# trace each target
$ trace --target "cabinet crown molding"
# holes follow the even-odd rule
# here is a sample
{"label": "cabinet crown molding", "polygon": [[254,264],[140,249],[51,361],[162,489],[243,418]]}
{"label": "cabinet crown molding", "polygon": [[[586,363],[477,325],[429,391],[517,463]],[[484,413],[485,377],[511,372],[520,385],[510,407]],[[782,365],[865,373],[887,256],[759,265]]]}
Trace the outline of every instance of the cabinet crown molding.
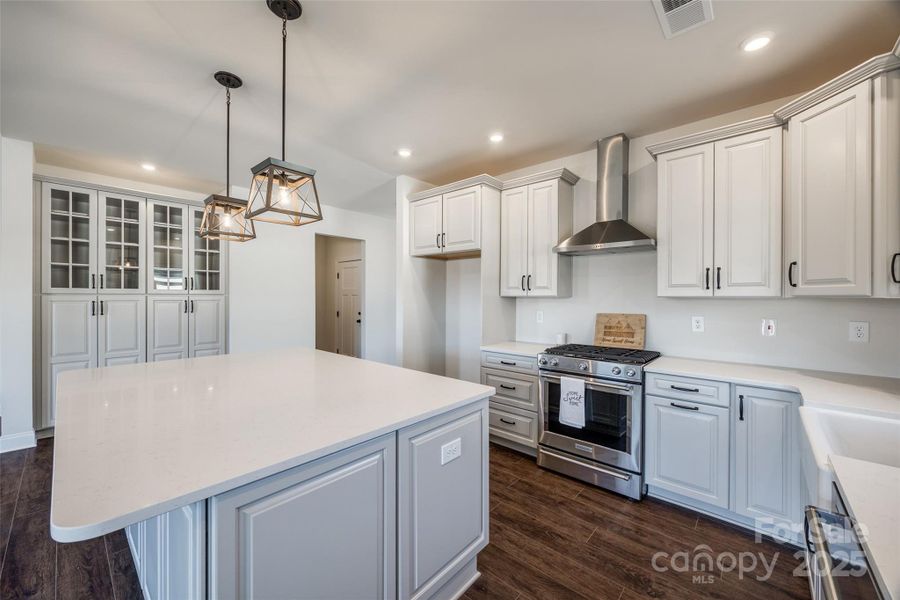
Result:
{"label": "cabinet crown molding", "polygon": [[482,174],[455,182],[414,193],[407,196],[408,201],[412,202],[448,193],[476,185],[485,185],[493,188],[499,191],[503,189],[503,182],[496,178],[487,174]]}
{"label": "cabinet crown molding", "polygon": [[750,133],[782,125],[782,121],[773,114],[760,117],[703,131],[647,146],[646,150],[654,159],[660,154]]}
{"label": "cabinet crown molding", "polygon": [[565,182],[573,185],[579,181],[580,177],[565,168],[560,168],[515,178],[502,182],[502,189],[508,189],[555,179],[560,179]]}

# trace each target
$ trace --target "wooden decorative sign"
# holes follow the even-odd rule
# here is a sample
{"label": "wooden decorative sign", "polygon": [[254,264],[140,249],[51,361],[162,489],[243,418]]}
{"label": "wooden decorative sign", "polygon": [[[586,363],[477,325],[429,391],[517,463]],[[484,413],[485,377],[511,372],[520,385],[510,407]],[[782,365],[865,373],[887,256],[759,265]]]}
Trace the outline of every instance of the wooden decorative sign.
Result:
{"label": "wooden decorative sign", "polygon": [[643,349],[645,344],[646,314],[628,314],[600,313],[596,315],[594,345],[616,347],[632,349]]}

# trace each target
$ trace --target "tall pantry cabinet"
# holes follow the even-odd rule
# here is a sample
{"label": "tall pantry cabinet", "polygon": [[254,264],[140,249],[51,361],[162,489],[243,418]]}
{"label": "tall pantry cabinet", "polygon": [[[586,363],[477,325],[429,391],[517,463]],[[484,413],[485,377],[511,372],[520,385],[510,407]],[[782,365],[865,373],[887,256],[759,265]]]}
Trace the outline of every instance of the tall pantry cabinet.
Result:
{"label": "tall pantry cabinet", "polygon": [[40,312],[35,332],[40,337],[39,428],[55,425],[56,401],[56,382],[60,373],[71,370],[225,353],[225,250],[221,242],[199,238],[202,207],[182,202],[154,200],[80,185],[43,181],[35,183],[40,199],[39,267],[40,275]]}

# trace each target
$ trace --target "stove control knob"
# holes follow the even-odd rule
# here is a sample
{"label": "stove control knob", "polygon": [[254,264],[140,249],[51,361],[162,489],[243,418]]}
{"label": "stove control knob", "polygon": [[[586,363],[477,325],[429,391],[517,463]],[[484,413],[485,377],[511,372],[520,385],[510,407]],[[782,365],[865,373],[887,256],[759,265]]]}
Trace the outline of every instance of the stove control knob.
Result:
{"label": "stove control knob", "polygon": [[550,366],[555,367],[559,365],[559,360],[555,358],[552,358],[550,362]]}
{"label": "stove control knob", "polygon": [[635,377],[636,373],[635,369],[631,368],[630,368],[626,370],[626,375],[629,377]]}
{"label": "stove control knob", "polygon": [[546,358],[541,357],[539,360],[539,364],[542,365],[546,365],[548,362]]}
{"label": "stove control knob", "polygon": [[587,362],[581,362],[580,364],[579,362],[578,368],[582,371],[586,371],[590,368],[589,367]]}
{"label": "stove control knob", "polygon": [[611,371],[613,375],[617,375],[621,374],[621,368],[617,366],[613,366],[615,367],[612,367]]}

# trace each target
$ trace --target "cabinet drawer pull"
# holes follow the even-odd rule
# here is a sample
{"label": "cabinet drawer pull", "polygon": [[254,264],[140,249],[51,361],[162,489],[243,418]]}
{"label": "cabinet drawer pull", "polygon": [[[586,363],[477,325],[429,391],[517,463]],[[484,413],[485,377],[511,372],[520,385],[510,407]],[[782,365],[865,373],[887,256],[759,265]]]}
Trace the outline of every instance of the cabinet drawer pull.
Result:
{"label": "cabinet drawer pull", "polygon": [[508,366],[516,366],[517,363],[508,361],[500,360],[500,364]]}
{"label": "cabinet drawer pull", "polygon": [[793,261],[789,264],[788,275],[788,282],[790,287],[797,287],[797,284],[793,280],[793,268],[798,264],[797,261]]}
{"label": "cabinet drawer pull", "polygon": [[96,301],[91,300],[91,316],[95,316],[96,314]]}
{"label": "cabinet drawer pull", "polygon": [[511,421],[503,418],[502,417],[499,419],[502,423],[510,425],[515,425],[516,423],[515,421]]}
{"label": "cabinet drawer pull", "polygon": [[104,301],[100,301],[100,315],[103,316],[104,316],[105,312],[104,311],[105,306],[104,305]]}
{"label": "cabinet drawer pull", "polygon": [[104,287],[104,276],[105,275],[101,274],[99,276],[99,285],[100,289],[103,289]]}
{"label": "cabinet drawer pull", "polygon": [[192,275],[190,278],[190,290],[193,291],[194,289],[194,278]]}
{"label": "cabinet drawer pull", "polygon": [[521,280],[521,290],[524,291],[525,291],[525,282],[526,276],[524,275],[522,275]]}
{"label": "cabinet drawer pull", "polygon": [[192,300],[190,300],[190,311],[193,315],[194,311],[194,301]]}
{"label": "cabinet drawer pull", "polygon": [[526,288],[527,286],[527,291],[531,291],[532,290],[531,286],[531,282],[532,276],[530,273],[527,277],[527,281]]}
{"label": "cabinet drawer pull", "polygon": [[739,420],[742,421],[744,420],[744,397],[743,395],[739,395]]}
{"label": "cabinet drawer pull", "polygon": [[721,289],[721,267],[716,267],[716,289]]}
{"label": "cabinet drawer pull", "polygon": [[186,300],[184,300],[184,314],[187,314],[188,312],[188,301]]}
{"label": "cabinet drawer pull", "polygon": [[897,263],[900,258],[900,252],[893,254],[891,262],[891,278],[894,283],[900,284],[900,277],[897,273]]}
{"label": "cabinet drawer pull", "polygon": [[710,289],[710,280],[709,282],[710,274],[710,269],[708,266],[705,270],[705,289],[708,290]]}
{"label": "cabinet drawer pull", "polygon": [[676,403],[671,401],[670,405],[676,408],[695,411],[699,411],[699,407],[695,406],[689,406]]}
{"label": "cabinet drawer pull", "polygon": [[447,234],[443,233],[441,235],[441,245],[442,247],[446,247],[446,235]]}
{"label": "cabinet drawer pull", "polygon": [[436,241],[435,246],[436,248],[440,248],[440,233],[436,234]]}
{"label": "cabinet drawer pull", "polygon": [[500,384],[499,387],[503,389],[510,390],[515,390],[516,388],[516,386],[509,386],[502,384]]}
{"label": "cabinet drawer pull", "polygon": [[674,384],[670,386],[671,389],[684,392],[697,393],[700,391],[699,388],[690,388],[678,386]]}
{"label": "cabinet drawer pull", "polygon": [[96,287],[96,276],[95,274],[91,274],[91,289],[95,289]]}

